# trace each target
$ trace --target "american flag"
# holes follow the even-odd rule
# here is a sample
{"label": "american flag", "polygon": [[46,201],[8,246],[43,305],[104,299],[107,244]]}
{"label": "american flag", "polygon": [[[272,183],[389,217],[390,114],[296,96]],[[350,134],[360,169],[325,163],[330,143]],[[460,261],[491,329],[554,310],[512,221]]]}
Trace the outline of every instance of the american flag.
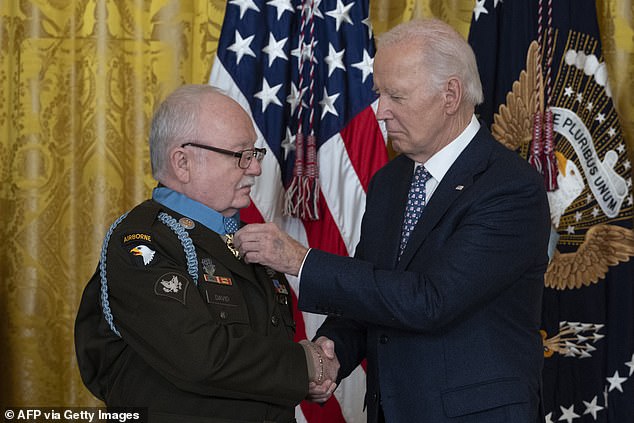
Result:
{"label": "american flag", "polygon": [[[361,218],[365,208],[365,197],[370,178],[388,159],[384,133],[375,115],[377,97],[373,91],[372,65],[375,50],[367,0],[230,0],[227,4],[217,55],[211,73],[210,84],[222,89],[240,103],[252,116],[258,137],[256,145],[270,150],[263,162],[263,171],[252,191],[252,206],[241,212],[241,219],[249,223],[273,221],[305,245],[341,255],[352,255],[359,239]],[[365,371],[359,366],[340,386],[324,407],[304,402],[296,409],[298,422],[360,422],[366,420],[363,405],[365,390]],[[314,180],[318,189],[314,197],[318,218],[285,216],[285,194],[293,179],[296,157],[302,149],[302,141],[315,140],[318,171]],[[313,337],[325,317],[298,312],[296,340]],[[310,177],[310,152],[306,143],[303,149],[307,155],[306,169]],[[298,280],[289,277],[294,293],[298,294]]]}

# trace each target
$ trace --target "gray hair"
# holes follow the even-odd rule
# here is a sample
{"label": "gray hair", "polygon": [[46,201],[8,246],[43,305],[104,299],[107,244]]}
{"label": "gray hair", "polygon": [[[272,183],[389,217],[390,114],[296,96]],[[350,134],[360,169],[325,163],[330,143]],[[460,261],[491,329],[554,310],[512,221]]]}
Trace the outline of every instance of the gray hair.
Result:
{"label": "gray hair", "polygon": [[155,112],[152,120],[149,141],[152,175],[157,181],[161,181],[166,175],[169,151],[175,146],[197,137],[198,120],[201,103],[205,96],[214,93],[222,93],[219,89],[208,85],[198,84],[192,84],[179,87],[163,101]]}
{"label": "gray hair", "polygon": [[459,33],[446,23],[437,19],[416,19],[398,25],[381,35],[377,41],[377,48],[388,48],[404,42],[412,42],[418,49],[421,63],[426,70],[433,84],[440,89],[450,76],[457,76],[461,81],[464,87],[464,101],[474,106],[483,102],[483,92],[474,52],[468,43]]}

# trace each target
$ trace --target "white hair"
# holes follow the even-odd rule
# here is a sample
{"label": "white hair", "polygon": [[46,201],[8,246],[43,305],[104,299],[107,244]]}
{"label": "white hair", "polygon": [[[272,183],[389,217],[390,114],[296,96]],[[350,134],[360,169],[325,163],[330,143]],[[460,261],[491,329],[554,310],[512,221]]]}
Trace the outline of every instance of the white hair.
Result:
{"label": "white hair", "polygon": [[430,77],[434,85],[440,89],[446,82],[449,77],[455,76],[461,81],[464,87],[464,101],[474,106],[483,102],[482,88],[474,52],[471,47],[462,36],[449,25],[437,19],[416,19],[398,25],[378,37],[377,44],[378,49],[394,47],[403,42],[411,42],[414,48],[418,48],[419,57],[424,69],[429,72],[426,76]]}
{"label": "white hair", "polygon": [[207,95],[214,93],[223,93],[220,89],[208,85],[198,84],[190,84],[179,87],[162,102],[155,112],[152,120],[149,140],[152,174],[157,181],[163,180],[166,176],[168,157],[169,151],[175,146],[197,137],[198,120],[202,101]]}

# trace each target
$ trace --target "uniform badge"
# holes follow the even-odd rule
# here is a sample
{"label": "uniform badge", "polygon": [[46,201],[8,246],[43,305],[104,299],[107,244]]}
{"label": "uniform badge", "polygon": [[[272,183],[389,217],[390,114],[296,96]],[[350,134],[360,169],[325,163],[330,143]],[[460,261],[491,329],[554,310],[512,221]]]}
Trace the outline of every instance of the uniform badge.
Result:
{"label": "uniform badge", "polygon": [[278,294],[288,295],[288,291],[284,285],[279,282],[280,281],[276,279],[272,279],[273,284],[275,289]]}
{"label": "uniform badge", "polygon": [[131,242],[136,242],[140,241],[148,243],[152,243],[152,238],[150,234],[142,233],[131,233],[123,236],[122,241],[123,245],[124,244]]}
{"label": "uniform badge", "polygon": [[264,266],[265,271],[269,278],[274,278],[277,272],[270,267],[268,266]]}
{"label": "uniform badge", "polygon": [[222,285],[226,285],[230,286],[234,284],[233,283],[232,278],[223,276],[216,276],[208,277],[205,273],[205,280],[208,282],[214,283]]}
{"label": "uniform badge", "polygon": [[151,263],[155,256],[156,252],[147,246],[142,244],[140,244],[128,251],[135,256],[140,256],[142,259],[144,265],[146,266]]}
{"label": "uniform badge", "polygon": [[188,279],[179,273],[170,272],[161,276],[156,282],[154,288],[155,295],[163,296],[175,299],[184,304],[185,304],[186,293],[189,283]]}
{"label": "uniform badge", "polygon": [[193,220],[189,218],[185,217],[181,217],[183,218],[179,219],[179,224],[185,229],[190,230],[194,228],[195,226],[195,224]]}
{"label": "uniform badge", "polygon": [[213,277],[215,272],[215,266],[212,261],[211,258],[203,258],[201,261],[204,273],[204,279],[207,281]]}

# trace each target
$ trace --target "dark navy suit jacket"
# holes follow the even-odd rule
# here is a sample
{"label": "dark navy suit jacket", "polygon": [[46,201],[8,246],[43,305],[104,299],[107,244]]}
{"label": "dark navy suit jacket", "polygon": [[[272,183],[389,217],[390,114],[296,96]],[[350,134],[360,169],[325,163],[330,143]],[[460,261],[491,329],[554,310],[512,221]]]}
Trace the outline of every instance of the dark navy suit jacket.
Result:
{"label": "dark navy suit jacket", "polygon": [[404,210],[414,165],[412,160],[400,155],[376,173],[369,187],[361,235],[354,259],[311,250],[302,269],[299,304],[301,310],[330,315],[317,333],[334,339],[341,366],[340,377],[346,377],[365,356],[368,362],[366,403],[369,423],[376,422],[380,404],[388,423],[496,422],[533,423],[540,420],[539,403],[543,348],[539,331],[544,272],[547,266],[547,247],[550,224],[548,204],[542,179],[523,159],[494,140],[486,129],[481,128],[444,177],[425,208],[400,260],[397,256]]}

